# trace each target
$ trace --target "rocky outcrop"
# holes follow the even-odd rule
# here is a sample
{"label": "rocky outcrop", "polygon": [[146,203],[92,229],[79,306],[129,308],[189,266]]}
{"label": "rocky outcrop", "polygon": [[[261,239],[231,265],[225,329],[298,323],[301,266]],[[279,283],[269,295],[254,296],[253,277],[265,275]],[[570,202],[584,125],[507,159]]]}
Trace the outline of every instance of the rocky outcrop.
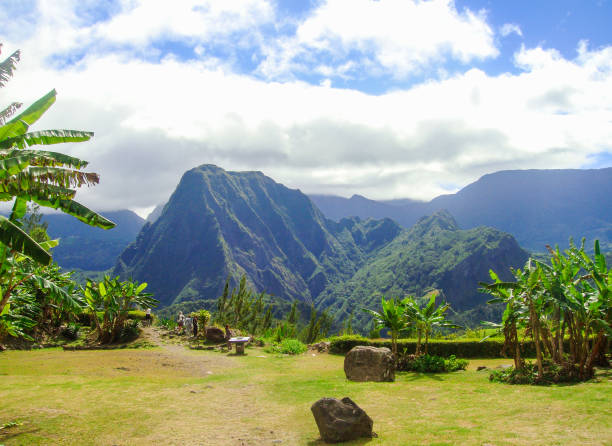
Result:
{"label": "rocky outcrop", "polygon": [[326,442],[330,443],[334,443],[353,440],[363,437],[370,438],[377,435],[372,431],[373,421],[360,407],[349,398],[346,397],[341,400],[333,398],[323,398],[314,403],[311,408],[322,439]]}
{"label": "rocky outcrop", "polygon": [[347,379],[354,381],[368,381],[385,382],[394,381],[395,377],[395,368],[393,356],[391,352],[387,347],[379,348],[367,346],[357,346],[347,353],[344,363],[344,369]]}
{"label": "rocky outcrop", "polygon": [[211,342],[220,343],[225,341],[225,331],[217,327],[211,326],[210,327],[206,327],[205,331],[206,335],[206,339]]}

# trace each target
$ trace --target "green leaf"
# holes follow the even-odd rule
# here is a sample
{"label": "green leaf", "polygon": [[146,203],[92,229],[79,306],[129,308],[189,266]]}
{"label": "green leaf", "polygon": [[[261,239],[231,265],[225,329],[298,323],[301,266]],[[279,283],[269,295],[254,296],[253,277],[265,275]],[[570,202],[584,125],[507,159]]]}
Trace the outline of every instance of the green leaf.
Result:
{"label": "green leaf", "polygon": [[12,249],[31,258],[40,264],[47,265],[51,262],[51,255],[44,249],[26,233],[12,222],[3,216],[0,216],[0,241]]}
{"label": "green leaf", "polygon": [[26,133],[31,125],[37,121],[55,101],[57,92],[54,89],[34,103],[24,111],[4,125],[0,129],[0,141]]}
{"label": "green leaf", "polygon": [[8,149],[12,147],[17,147],[20,149],[35,145],[48,145],[64,143],[72,143],[88,141],[93,137],[94,133],[85,131],[67,130],[53,129],[55,130],[45,130],[25,133],[25,134],[12,137],[0,141],[0,149]]}
{"label": "green leaf", "polygon": [[17,50],[13,53],[6,59],[0,63],[0,87],[4,87],[7,82],[11,78],[16,67],[16,63],[20,60],[20,50]]}

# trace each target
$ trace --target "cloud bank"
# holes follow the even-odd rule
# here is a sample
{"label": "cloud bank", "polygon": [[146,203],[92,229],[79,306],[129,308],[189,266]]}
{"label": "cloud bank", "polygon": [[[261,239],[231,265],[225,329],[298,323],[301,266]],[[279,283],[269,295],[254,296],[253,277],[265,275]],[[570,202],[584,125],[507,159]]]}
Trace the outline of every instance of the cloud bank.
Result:
{"label": "cloud bank", "polygon": [[[1,92],[4,104],[12,100],[31,102],[56,87],[59,100],[35,128],[77,128],[96,132],[92,142],[65,146],[61,150],[91,161],[90,169],[101,174],[101,185],[78,193],[79,200],[98,210],[151,208],[169,197],[184,171],[202,163],[213,163],[229,170],[259,170],[280,182],[308,193],[359,194],[378,199],[407,197],[425,199],[451,191],[495,170],[525,168],[572,168],[587,164],[595,155],[612,152],[612,47],[590,48],[587,42],[577,42],[575,58],[563,58],[556,49],[522,46],[511,55],[514,71],[491,75],[473,62],[501,58],[498,39],[512,33],[521,36],[521,28],[514,23],[495,32],[484,11],[458,10],[452,1],[351,0],[323,1],[299,16],[281,13],[277,3],[258,0],[232,1],[182,1],[170,8],[167,2],[147,1],[85,2],[30,2],[34,13],[17,17],[11,27],[3,38],[5,54],[20,47],[24,55],[14,79]],[[391,77],[403,82],[425,72],[438,74],[374,94],[355,88],[333,88],[344,77],[371,81]]]}

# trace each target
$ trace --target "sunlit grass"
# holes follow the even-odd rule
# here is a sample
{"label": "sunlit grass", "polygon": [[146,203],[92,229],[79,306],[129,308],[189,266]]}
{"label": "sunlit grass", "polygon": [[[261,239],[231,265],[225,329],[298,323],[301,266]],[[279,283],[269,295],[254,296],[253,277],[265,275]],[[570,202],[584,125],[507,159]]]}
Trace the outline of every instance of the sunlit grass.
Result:
{"label": "sunlit grass", "polygon": [[[175,346],[173,351],[163,349],[65,352],[60,350],[6,352],[0,355],[0,424],[17,420],[24,424],[0,431],[0,444],[11,445],[62,444],[140,445],[154,444],[259,445],[263,444],[308,445],[319,444],[319,435],[309,407],[321,397],[350,397],[372,417],[379,438],[371,440],[372,445],[460,444],[465,445],[568,445],[612,445],[612,374],[600,373],[599,381],[569,386],[535,387],[489,383],[486,372],[475,372],[476,366],[507,364],[508,360],[472,360],[468,371],[449,374],[423,375],[400,372],[395,383],[354,383],[344,379],[343,357],[308,353],[297,357],[277,356],[251,348],[243,358],[206,351],[187,351]],[[365,439],[351,444],[365,444]]]}

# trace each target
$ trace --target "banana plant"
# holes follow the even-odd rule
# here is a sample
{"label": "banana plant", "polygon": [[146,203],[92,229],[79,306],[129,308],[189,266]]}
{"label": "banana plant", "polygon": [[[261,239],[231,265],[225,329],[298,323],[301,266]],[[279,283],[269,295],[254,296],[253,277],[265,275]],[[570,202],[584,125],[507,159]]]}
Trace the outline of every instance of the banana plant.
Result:
{"label": "banana plant", "polygon": [[[57,92],[52,90],[17,115],[22,103],[12,102],[0,112],[0,201],[14,201],[10,218],[0,218],[0,242],[7,248],[0,252],[0,260],[4,259],[9,252],[14,251],[28,256],[37,262],[46,265],[51,262],[51,254],[19,228],[19,219],[25,215],[27,203],[32,201],[42,206],[58,209],[90,225],[108,229],[116,225],[102,216],[73,200],[76,193],[76,189],[84,185],[96,185],[99,181],[99,177],[96,173],[84,172],[80,169],[87,167],[87,162],[58,152],[30,149],[35,146],[88,141],[93,136],[92,132],[73,130],[48,130],[30,131],[30,127],[40,119],[43,115],[56,101]],[[4,86],[12,76],[21,53],[17,51],[0,63],[0,87]]]}
{"label": "banana plant", "polygon": [[[87,308],[96,326],[98,341],[103,344],[111,343],[117,341],[126,322],[129,310],[137,307],[146,308],[156,307],[158,302],[151,294],[143,292],[148,283],[138,283],[130,280],[121,282],[118,276],[114,278],[106,275],[101,282],[87,281],[86,285],[81,291]],[[102,313],[102,323],[98,317],[98,313]]]}
{"label": "banana plant", "polygon": [[397,341],[400,331],[408,327],[409,323],[405,316],[405,302],[392,298],[386,301],[383,295],[381,298],[381,313],[370,309],[362,308],[363,311],[373,316],[376,328],[387,328],[390,330],[392,342],[392,351],[396,359],[397,357]]}
{"label": "banana plant", "polygon": [[405,298],[403,302],[405,309],[405,316],[409,322],[416,327],[418,336],[417,344],[416,355],[421,355],[420,349],[422,336],[425,336],[425,349],[424,353],[428,355],[428,344],[429,338],[434,328],[459,328],[461,327],[447,320],[444,314],[451,306],[447,303],[436,306],[436,298],[439,293],[432,293],[431,297],[428,303],[421,307],[412,296]]}

